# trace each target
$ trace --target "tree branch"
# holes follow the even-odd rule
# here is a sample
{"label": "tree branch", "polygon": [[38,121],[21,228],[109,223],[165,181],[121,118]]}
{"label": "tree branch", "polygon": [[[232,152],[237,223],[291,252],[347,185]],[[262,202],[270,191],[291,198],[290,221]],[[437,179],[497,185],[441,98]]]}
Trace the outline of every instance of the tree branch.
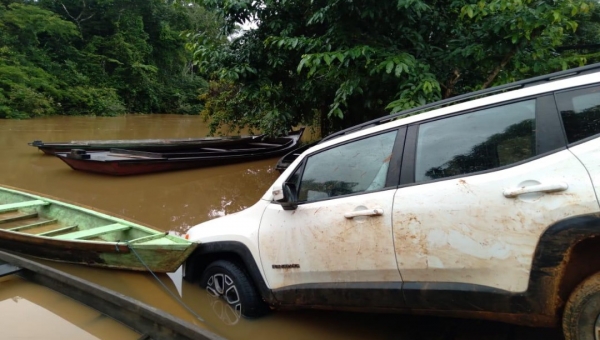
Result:
{"label": "tree branch", "polygon": [[453,73],[454,77],[450,79],[445,83],[448,85],[444,85],[445,89],[445,90],[443,98],[448,98],[453,95],[452,94],[454,91],[454,87],[456,83],[457,83],[461,76],[461,74],[458,69],[454,69]]}
{"label": "tree branch", "polygon": [[499,73],[505,66],[527,42],[530,42],[538,36],[542,32],[543,28],[539,28],[533,31],[530,36],[529,40],[523,40],[504,56],[503,60],[496,67],[483,84],[482,89],[487,88],[495,79]]}
{"label": "tree branch", "polygon": [[95,14],[96,13],[92,13],[89,17],[82,19],[81,18],[87,7],[85,0],[82,0],[83,7],[81,11],[77,17],[72,16],[66,7],[63,2],[60,3],[63,8],[67,14],[76,24],[80,32],[81,37],[83,40],[83,32],[81,27],[81,23],[92,18]]}
{"label": "tree branch", "polygon": [[510,60],[516,53],[519,47],[515,46],[510,52],[506,54],[502,61],[496,67],[484,83],[482,87],[482,89],[484,89],[488,87],[495,79],[499,73]]}

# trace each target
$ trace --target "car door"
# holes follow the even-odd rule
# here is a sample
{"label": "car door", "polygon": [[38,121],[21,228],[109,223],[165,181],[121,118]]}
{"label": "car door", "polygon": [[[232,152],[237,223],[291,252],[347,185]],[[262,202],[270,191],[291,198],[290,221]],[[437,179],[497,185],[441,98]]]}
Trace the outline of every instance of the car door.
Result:
{"label": "car door", "polygon": [[262,218],[259,233],[259,245],[261,261],[268,285],[273,289],[277,299],[283,303],[315,305],[363,305],[366,298],[374,305],[378,302],[371,298],[385,288],[396,286],[394,303],[404,303],[401,294],[401,281],[395,258],[391,223],[393,198],[397,186],[400,161],[394,148],[401,148],[405,134],[395,129],[337,144],[306,156],[300,165],[286,181],[297,188],[298,204],[295,210],[284,210],[279,203],[273,202],[267,207]]}
{"label": "car door", "polygon": [[463,291],[476,290],[486,287],[509,292],[522,292],[527,289],[534,252],[541,235],[550,225],[567,217],[598,211],[598,206],[588,173],[576,157],[566,149],[553,95],[507,103],[428,121],[409,127],[400,188],[395,194],[393,224],[396,254],[400,271],[406,284],[405,291],[408,301],[412,291],[419,294],[428,289],[437,289],[431,283],[455,283],[453,290],[460,290],[456,284],[463,284]]}
{"label": "car door", "polygon": [[555,96],[565,130],[570,151],[584,164],[590,175],[595,188],[596,194],[600,194],[600,94],[600,85],[596,84],[595,85],[558,92]]}

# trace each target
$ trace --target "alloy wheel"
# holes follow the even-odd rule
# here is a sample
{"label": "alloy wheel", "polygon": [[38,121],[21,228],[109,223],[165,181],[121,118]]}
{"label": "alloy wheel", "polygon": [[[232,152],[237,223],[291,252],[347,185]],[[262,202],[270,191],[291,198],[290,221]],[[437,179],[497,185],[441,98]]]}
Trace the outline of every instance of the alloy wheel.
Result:
{"label": "alloy wheel", "polygon": [[233,309],[238,315],[241,315],[242,306],[240,296],[234,282],[229,275],[221,273],[216,273],[208,278],[206,289],[212,296],[217,297],[222,297]]}

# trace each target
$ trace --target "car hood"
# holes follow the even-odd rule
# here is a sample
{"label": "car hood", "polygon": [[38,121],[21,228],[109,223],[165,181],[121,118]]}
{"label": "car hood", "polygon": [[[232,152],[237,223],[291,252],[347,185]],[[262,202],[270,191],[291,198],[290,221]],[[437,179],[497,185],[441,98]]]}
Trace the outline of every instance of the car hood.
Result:
{"label": "car hood", "polygon": [[259,200],[256,204],[242,211],[221,217],[205,222],[201,223],[190,228],[186,234],[186,238],[191,241],[202,243],[225,241],[240,241],[238,242],[257,244],[258,240],[258,231],[264,210],[269,203],[263,200]]}

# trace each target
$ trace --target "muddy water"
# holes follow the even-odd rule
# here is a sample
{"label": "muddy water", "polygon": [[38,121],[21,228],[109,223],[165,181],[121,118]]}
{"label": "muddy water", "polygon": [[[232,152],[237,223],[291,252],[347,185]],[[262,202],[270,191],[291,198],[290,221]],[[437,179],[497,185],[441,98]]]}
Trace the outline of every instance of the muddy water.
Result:
{"label": "muddy water", "polygon": [[[81,139],[124,139],[201,137],[207,134],[206,124],[197,116],[157,115],[130,115],[115,118],[73,117],[55,117],[20,121],[0,120],[0,185],[7,185],[87,206],[145,224],[161,230],[183,233],[191,226],[213,218],[238,211],[253,204],[277,177],[274,167],[277,159],[217,167],[128,177],[111,177],[74,171],[57,158],[44,155],[26,143],[34,140],[53,141],[65,141]],[[150,275],[44,262],[44,263],[133,297],[231,339],[482,339],[504,339],[509,334],[517,334],[516,339],[544,338],[557,340],[556,332],[518,328],[485,322],[430,318],[409,316],[311,311],[279,312],[258,320],[238,320],[221,301],[209,298],[205,291],[184,281],[181,298],[194,313],[183,307]],[[130,330],[114,328],[114,332],[110,334],[87,332],[100,339],[129,339],[131,334]],[[75,304],[52,304],[55,314],[79,314],[82,307]],[[177,292],[174,284],[165,276],[160,278],[170,292]],[[80,328],[87,330],[76,320],[69,320]],[[0,282],[0,293],[7,287]],[[0,311],[11,306],[0,305]],[[195,316],[201,316],[205,321],[201,321]],[[26,290],[36,290],[30,286]]]}
{"label": "muddy water", "polygon": [[[84,306],[73,300],[48,288],[42,287],[24,280],[16,276],[11,276],[0,279],[0,327],[2,327],[1,339],[40,339],[55,340],[74,339],[83,340],[106,339],[139,339],[141,335],[131,330],[127,327],[89,307]],[[35,320],[35,327],[32,327],[31,320]]]}

